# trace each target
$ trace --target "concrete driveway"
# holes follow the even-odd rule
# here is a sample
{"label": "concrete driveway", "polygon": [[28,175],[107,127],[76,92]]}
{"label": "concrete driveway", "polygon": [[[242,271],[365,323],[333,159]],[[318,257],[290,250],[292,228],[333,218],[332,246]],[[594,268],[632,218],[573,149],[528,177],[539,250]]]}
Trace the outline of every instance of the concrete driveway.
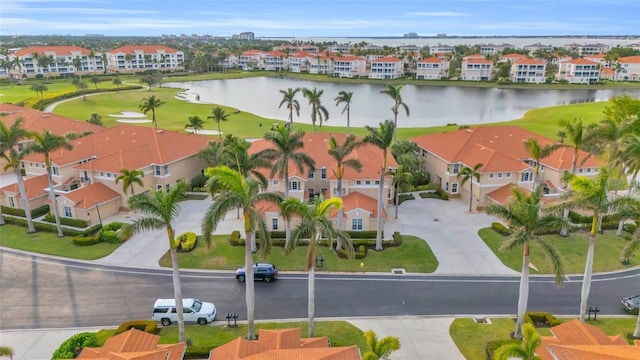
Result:
{"label": "concrete driveway", "polygon": [[479,229],[490,226],[497,219],[484,213],[468,213],[468,204],[456,199],[445,201],[437,199],[422,199],[415,191],[414,195],[416,199],[403,202],[399,207],[398,219],[394,220],[395,211],[394,207],[389,207],[389,217],[385,225],[385,237],[391,237],[394,231],[398,231],[402,234],[414,235],[423,239],[428,243],[439,262],[436,274],[459,275],[517,275],[517,272],[503,265],[477,234]]}

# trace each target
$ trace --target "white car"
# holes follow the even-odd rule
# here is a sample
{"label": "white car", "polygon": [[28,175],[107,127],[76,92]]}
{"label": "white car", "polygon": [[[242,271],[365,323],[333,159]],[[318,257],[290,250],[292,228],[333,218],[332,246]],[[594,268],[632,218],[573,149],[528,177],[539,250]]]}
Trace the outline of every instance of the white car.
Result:
{"label": "white car", "polygon": [[[185,322],[196,322],[201,325],[205,325],[210,322],[214,321],[216,318],[216,308],[214,304],[209,302],[205,302],[192,298],[183,299],[183,314]],[[175,304],[175,299],[157,299],[154,305],[153,316],[152,315],[153,320],[161,322],[163,326],[168,326],[178,321]]]}

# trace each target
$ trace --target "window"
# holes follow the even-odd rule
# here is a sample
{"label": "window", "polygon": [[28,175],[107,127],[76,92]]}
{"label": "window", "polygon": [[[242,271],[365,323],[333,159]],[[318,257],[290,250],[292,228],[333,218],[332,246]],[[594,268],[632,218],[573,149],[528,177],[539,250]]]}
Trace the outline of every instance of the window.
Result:
{"label": "window", "polygon": [[274,179],[272,182],[272,183],[274,186],[278,186],[279,184],[279,180]]}
{"label": "window", "polygon": [[292,191],[301,191],[301,185],[299,181],[292,181],[290,182],[289,183],[289,190]]}
{"label": "window", "polygon": [[169,167],[168,165],[164,165],[163,169],[164,171],[164,175],[168,175],[169,173]]}
{"label": "window", "polygon": [[104,172],[100,172],[100,176],[103,177],[104,177]]}
{"label": "window", "polygon": [[489,179],[494,179],[495,175],[494,173],[490,173],[489,175]]}
{"label": "window", "polygon": [[365,183],[365,185],[371,185],[371,181],[370,180],[366,180]]}
{"label": "window", "polygon": [[459,173],[460,168],[460,164],[453,164],[453,174],[455,174]]}
{"label": "window", "polygon": [[355,184],[358,186],[362,185],[362,181],[360,180],[356,180]]}
{"label": "window", "polygon": [[68,218],[71,218],[72,216],[71,208],[68,206],[64,206],[64,216]]}
{"label": "window", "polygon": [[375,180],[374,183],[376,185],[380,185],[380,181],[379,180]]}
{"label": "window", "polygon": [[314,197],[315,195],[315,189],[311,188],[307,190],[309,191],[309,197],[310,199]]}
{"label": "window", "polygon": [[581,167],[579,170],[578,168],[578,173],[583,173],[583,169]]}
{"label": "window", "polygon": [[272,221],[272,229],[273,231],[277,231],[278,229],[278,220],[277,218],[273,218]]}
{"label": "window", "polygon": [[170,184],[166,184],[165,187],[165,189],[167,193],[170,192]]}
{"label": "window", "polygon": [[321,177],[322,179],[326,179],[327,173],[326,168],[322,168],[321,171]]}
{"label": "window", "polygon": [[157,176],[161,176],[161,167],[157,165],[154,166],[155,171],[155,175]]}
{"label": "window", "polygon": [[500,179],[503,177],[503,173],[497,173],[497,178]]}
{"label": "window", "polygon": [[505,174],[505,178],[511,178],[511,172],[506,172]]}
{"label": "window", "polygon": [[15,201],[14,197],[9,197],[10,208],[11,207],[16,207],[15,205]]}
{"label": "window", "polygon": [[160,184],[156,184],[156,190],[161,190],[162,189],[162,185]]}
{"label": "window", "polygon": [[530,172],[526,172],[522,174],[522,180],[520,181],[527,182],[532,181],[532,174]]}
{"label": "window", "polygon": [[457,194],[458,192],[458,184],[459,183],[455,182],[453,183],[452,184],[451,189],[451,193],[453,194]]}
{"label": "window", "polygon": [[308,179],[314,179],[314,171],[310,169],[308,172]]}
{"label": "window", "polygon": [[59,174],[57,166],[52,166],[51,171],[52,171],[52,175],[54,175],[58,176]]}
{"label": "window", "polygon": [[592,168],[587,168],[586,171],[587,173],[591,173],[592,172]]}
{"label": "window", "polygon": [[449,189],[449,182],[445,182],[445,191],[447,191],[448,193]]}
{"label": "window", "polygon": [[352,220],[352,231],[362,231],[363,229],[363,220],[359,218],[355,218],[353,219]]}

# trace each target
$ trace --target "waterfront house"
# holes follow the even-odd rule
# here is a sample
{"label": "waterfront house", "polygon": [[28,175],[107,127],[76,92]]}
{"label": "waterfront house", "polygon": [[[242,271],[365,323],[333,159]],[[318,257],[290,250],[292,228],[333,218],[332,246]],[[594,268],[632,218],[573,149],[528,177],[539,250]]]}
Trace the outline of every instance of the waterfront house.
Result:
{"label": "waterfront house", "polygon": [[290,54],[288,61],[289,71],[298,73],[303,72],[308,72],[310,65],[311,58],[315,58],[315,54],[310,52],[305,52],[301,51]]}
{"label": "waterfront house", "polygon": [[337,56],[333,58],[333,76],[336,77],[355,78],[353,77],[367,76],[367,64],[365,59],[361,57],[351,56]]}
{"label": "waterfront house", "polygon": [[289,68],[288,62],[288,58],[287,53],[279,51],[271,51],[269,52],[265,52],[263,61],[264,63],[264,70],[271,71],[281,71],[285,70]]}
{"label": "waterfront house", "polygon": [[571,84],[594,84],[600,82],[600,67],[601,65],[596,62],[580,58],[559,63],[559,68],[556,77],[557,80],[565,80]]}
{"label": "waterfront house", "polygon": [[523,59],[512,62],[509,78],[510,81],[518,83],[531,83],[538,84],[546,82],[546,62],[541,60],[529,59]]}
{"label": "waterfront house", "polygon": [[619,58],[617,62],[620,66],[621,71],[616,74],[616,79],[628,81],[640,81],[640,56],[628,56]]}
{"label": "waterfront house", "polygon": [[528,45],[523,47],[524,50],[528,51],[531,56],[532,54],[538,50],[549,52],[553,52],[554,51],[553,46],[549,45],[544,45],[539,42],[534,44]]}
{"label": "waterfront house", "polygon": [[265,52],[260,50],[248,50],[243,52],[242,52],[238,58],[237,65],[238,68],[247,71],[257,69],[264,69],[264,60]]}
{"label": "waterfront house", "polygon": [[488,81],[494,79],[494,71],[493,62],[489,60],[482,58],[468,58],[470,59],[463,60],[461,70],[461,80],[476,81]]}
{"label": "waterfront house", "polygon": [[455,52],[454,51],[454,47],[449,45],[440,44],[436,45],[430,46],[430,53],[432,54],[443,53],[447,54]]}
{"label": "waterfront house", "polygon": [[514,63],[512,62],[523,60],[529,58],[525,55],[514,53],[509,53],[511,54],[500,55],[499,62],[509,62]]}
{"label": "waterfront house", "polygon": [[424,59],[417,61],[416,75],[416,79],[423,80],[439,80],[443,78],[448,78],[449,74],[449,61],[445,60],[435,57]]}
{"label": "waterfront house", "polygon": [[369,74],[369,78],[376,79],[393,80],[402,77],[404,74],[404,61],[398,58],[392,57],[384,57],[371,61],[371,66]]}

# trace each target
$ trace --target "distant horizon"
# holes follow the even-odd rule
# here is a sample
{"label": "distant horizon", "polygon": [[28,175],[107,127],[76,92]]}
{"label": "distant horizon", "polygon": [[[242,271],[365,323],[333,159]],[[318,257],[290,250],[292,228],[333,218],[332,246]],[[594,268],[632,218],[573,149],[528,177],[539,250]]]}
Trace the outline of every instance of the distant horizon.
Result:
{"label": "distant horizon", "polygon": [[252,31],[257,38],[337,38],[341,37],[356,38],[402,37],[405,33],[415,33],[421,37],[434,37],[441,34],[458,37],[526,37],[573,36],[564,34],[589,34],[593,37],[606,36],[632,36],[640,30],[640,0],[541,0],[534,2],[519,0],[453,0],[446,2],[436,2],[425,0],[325,0],[321,2],[314,0],[259,0],[237,1],[194,0],[178,4],[170,0],[140,1],[98,0],[3,0],[0,12],[0,36],[84,36],[88,34],[99,34],[105,36],[149,36],[197,34],[227,37],[243,32]]}

